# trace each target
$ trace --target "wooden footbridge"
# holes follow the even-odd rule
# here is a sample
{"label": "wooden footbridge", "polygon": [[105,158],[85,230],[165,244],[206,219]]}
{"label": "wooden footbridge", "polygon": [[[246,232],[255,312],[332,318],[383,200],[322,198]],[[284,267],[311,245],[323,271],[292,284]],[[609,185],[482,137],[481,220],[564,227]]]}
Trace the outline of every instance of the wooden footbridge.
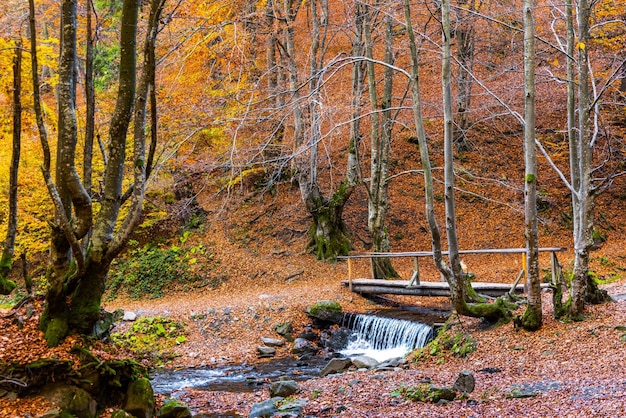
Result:
{"label": "wooden footbridge", "polygon": [[[434,282],[420,280],[419,265],[419,258],[428,257],[433,258],[433,252],[404,252],[388,253],[370,252],[338,257],[347,260],[348,266],[348,279],[341,282],[352,291],[362,294],[388,294],[422,296],[450,296],[449,285],[444,281]],[[486,249],[460,250],[458,254],[521,254],[522,268],[514,283],[494,283],[472,282],[472,287],[480,294],[491,296],[499,296],[508,292],[514,292],[521,293],[525,292],[525,284],[518,284],[525,275],[527,254],[528,250],[524,248],[509,248],[507,249]],[[413,270],[412,277],[408,280],[388,280],[378,279],[373,277],[373,258],[413,258]],[[550,252],[550,258],[552,282],[556,283],[561,272],[556,253],[566,250],[558,246],[549,248],[539,248],[539,252]],[[368,278],[353,278],[353,264],[354,259],[369,259],[372,267],[371,271],[372,277]],[[548,282],[541,287],[549,287]],[[444,256],[449,252],[442,252]]]}

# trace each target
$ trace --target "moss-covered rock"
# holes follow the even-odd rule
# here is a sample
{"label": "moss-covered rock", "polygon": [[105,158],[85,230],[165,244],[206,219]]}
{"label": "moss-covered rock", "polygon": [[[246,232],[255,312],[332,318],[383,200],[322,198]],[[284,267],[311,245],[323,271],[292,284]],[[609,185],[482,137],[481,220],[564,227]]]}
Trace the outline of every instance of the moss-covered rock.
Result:
{"label": "moss-covered rock", "polygon": [[15,288],[16,287],[16,283],[14,281],[7,279],[3,277],[0,277],[0,294],[3,295],[7,295],[11,293]]}
{"label": "moss-covered rock", "polygon": [[153,390],[150,381],[146,378],[139,378],[129,384],[127,392],[127,398],[125,403],[124,410],[137,418],[152,418],[154,415],[154,409],[155,403]]}
{"label": "moss-covered rock", "polygon": [[173,399],[168,399],[164,404],[159,410],[157,414],[157,418],[191,418],[192,414],[189,407],[181,402]]}
{"label": "moss-covered rock", "polygon": [[338,302],[326,300],[322,300],[307,308],[307,314],[311,317],[317,320],[324,322],[336,323],[340,323],[343,318],[343,310],[341,306]]}

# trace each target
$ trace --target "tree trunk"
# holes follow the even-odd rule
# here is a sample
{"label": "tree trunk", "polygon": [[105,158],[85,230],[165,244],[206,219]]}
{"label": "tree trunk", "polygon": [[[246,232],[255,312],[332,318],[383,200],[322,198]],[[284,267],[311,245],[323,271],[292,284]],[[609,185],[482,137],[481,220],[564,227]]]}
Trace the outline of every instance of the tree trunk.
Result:
{"label": "tree trunk", "polygon": [[520,323],[523,328],[532,331],[539,329],[542,324],[542,304],[539,271],[538,254],[537,207],[536,201],[537,165],[535,137],[535,48],[534,39],[535,35],[534,22],[534,7],[533,0],[524,0],[523,8],[524,18],[524,79],[525,103],[524,122],[525,178],[525,232],[527,252],[527,282],[528,304]]}
{"label": "tree trunk", "polygon": [[15,289],[16,285],[13,281],[8,279],[12,267],[17,230],[18,188],[18,174],[20,158],[21,144],[21,118],[22,114],[21,93],[21,77],[22,49],[21,43],[17,42],[15,49],[15,55],[13,61],[13,130],[12,153],[9,175],[9,211],[6,236],[3,244],[2,255],[0,259],[0,294],[6,295],[11,293]]}
{"label": "tree trunk", "polygon": [[471,150],[471,145],[466,136],[466,132],[470,126],[471,92],[473,82],[472,75],[474,59],[475,31],[474,26],[475,22],[471,13],[476,9],[475,3],[467,0],[458,0],[456,11],[457,20],[455,30],[455,37],[457,41],[457,59],[459,66],[457,78],[456,121],[457,130],[455,130],[454,141],[459,151],[466,151]]}
{"label": "tree trunk", "polygon": [[[366,57],[369,59],[366,65],[367,69],[369,97],[372,109],[371,138],[371,159],[368,210],[368,227],[373,240],[374,252],[389,252],[391,247],[386,226],[386,220],[388,208],[388,181],[391,135],[393,127],[393,119],[391,115],[391,104],[393,88],[393,70],[388,66],[384,66],[382,104],[378,105],[377,83],[374,63],[372,62],[374,45],[372,39],[372,8],[368,9],[364,17],[364,33]],[[389,258],[373,258],[372,263],[373,278],[393,278],[398,276]],[[385,47],[384,62],[393,65],[393,30],[391,18],[388,14],[385,20]]]}
{"label": "tree trunk", "polygon": [[[426,215],[431,235],[434,262],[437,268],[449,284],[452,304],[459,314],[469,316],[486,318],[490,323],[510,319],[510,310],[512,306],[500,297],[493,303],[468,304],[466,297],[468,283],[461,269],[455,236],[457,231],[448,230],[454,226],[454,221],[450,216],[455,214],[446,212],[448,236],[453,238],[453,244],[448,246],[451,254],[451,264],[458,263],[455,268],[449,267],[443,259],[441,241],[441,234],[436,219],[434,208],[433,179],[422,115],[419,79],[419,56],[411,21],[409,0],[404,0],[404,8],[412,67],[411,68],[410,79],[413,102],[412,106],[414,122],[416,126],[421,162],[424,175],[424,187],[426,206]],[[449,44],[446,48],[445,43],[449,41],[449,0],[443,0],[442,14],[448,15],[442,19],[444,30],[443,82],[444,96],[448,94],[449,78],[446,74],[446,55],[449,63]],[[449,141],[445,146],[449,154],[451,150],[452,136],[449,130],[445,134]],[[447,107],[448,115],[451,115],[451,99],[449,95],[443,110]],[[448,197],[446,201],[446,210],[448,210],[448,205],[453,204],[453,199]]]}
{"label": "tree trunk", "polygon": [[570,294],[571,298],[568,311],[570,318],[579,320],[583,318],[585,297],[589,270],[589,255],[593,242],[593,214],[595,191],[592,187],[592,147],[589,123],[591,106],[591,100],[589,86],[589,75],[587,46],[589,39],[589,25],[590,7],[587,0],[580,0],[577,9],[578,31],[578,41],[576,49],[573,45],[569,48],[577,50],[578,58],[576,70],[578,82],[578,130],[573,136],[575,143],[573,149],[575,154],[570,158],[577,158],[573,162],[574,166],[572,184],[576,191],[572,195],[573,206],[574,268]]}
{"label": "tree trunk", "polygon": [[[91,235],[92,215],[91,201],[76,173],[75,155],[76,145],[75,85],[76,37],[76,5],[74,0],[63,0],[62,7],[63,35],[59,73],[59,151],[57,155],[57,178],[54,184],[45,166],[43,172],[56,208],[56,219],[52,235],[52,267],[48,276],[48,289],[45,309],[39,322],[49,346],[58,345],[68,333],[90,334],[101,313],[101,300],[105,287],[105,280],[112,261],[122,250],[139,220],[150,162],[146,162],[146,110],[149,92],[154,90],[155,68],[154,49],[160,16],[165,0],[152,0],[144,51],[144,64],[139,84],[136,90],[136,30],[138,19],[138,0],[126,0],[123,5],[121,38],[120,77],[118,100],[110,128],[109,160],[106,166],[102,202]],[[122,193],[127,135],[134,106],[133,165],[133,182],[127,193]],[[122,220],[119,211],[123,196],[130,197],[130,207]],[[76,242],[86,236],[84,249]],[[156,129],[156,120],[153,114],[152,129]],[[153,99],[152,107],[153,113],[157,110]]]}

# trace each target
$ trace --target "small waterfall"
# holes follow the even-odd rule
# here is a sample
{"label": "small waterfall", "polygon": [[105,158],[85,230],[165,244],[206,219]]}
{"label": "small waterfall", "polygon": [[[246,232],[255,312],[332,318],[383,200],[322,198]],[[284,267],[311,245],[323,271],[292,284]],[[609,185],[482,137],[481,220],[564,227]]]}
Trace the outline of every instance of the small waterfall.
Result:
{"label": "small waterfall", "polygon": [[423,347],[432,337],[433,331],[430,326],[417,322],[388,318],[372,315],[349,315],[344,326],[354,331],[346,348],[339,352],[345,356],[364,355],[371,357],[379,361],[383,361],[391,358],[404,356],[413,349]]}

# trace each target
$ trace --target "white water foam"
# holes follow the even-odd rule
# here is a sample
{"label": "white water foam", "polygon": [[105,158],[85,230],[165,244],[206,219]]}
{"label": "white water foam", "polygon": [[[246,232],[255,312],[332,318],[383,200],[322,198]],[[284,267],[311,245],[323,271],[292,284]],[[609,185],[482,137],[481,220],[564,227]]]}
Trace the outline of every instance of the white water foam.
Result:
{"label": "white water foam", "polygon": [[380,362],[393,358],[404,356],[414,349],[423,347],[432,337],[432,327],[418,322],[381,317],[372,315],[353,315],[346,326],[354,331],[346,348],[339,352],[348,358],[360,355],[368,356]]}

